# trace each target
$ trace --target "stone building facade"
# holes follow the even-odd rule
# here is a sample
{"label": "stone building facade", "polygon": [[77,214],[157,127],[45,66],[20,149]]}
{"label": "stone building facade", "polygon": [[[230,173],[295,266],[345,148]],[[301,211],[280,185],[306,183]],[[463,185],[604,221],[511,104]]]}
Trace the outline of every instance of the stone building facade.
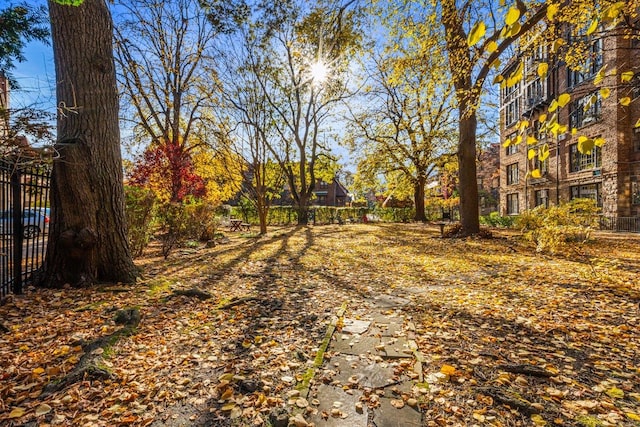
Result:
{"label": "stone building facade", "polygon": [[[515,215],[539,205],[554,205],[579,197],[593,198],[602,209],[603,215],[613,217],[640,217],[640,97],[640,41],[611,33],[604,37],[590,41],[590,56],[581,72],[572,70],[558,60],[554,63],[543,47],[519,61],[512,61],[502,72],[503,77],[509,76],[522,60],[524,79],[513,87],[501,89],[500,125],[502,145],[500,151],[500,212],[504,215]],[[557,123],[567,128],[555,135],[539,123],[541,116],[546,115],[548,123],[553,114],[557,114]],[[578,143],[585,139],[604,143],[583,154],[578,149]],[[563,107],[551,112],[550,107],[561,94],[570,94],[570,101]],[[539,77],[537,69],[540,62],[547,62],[550,69],[544,78]],[[549,157],[540,162],[539,147],[549,147]]]}

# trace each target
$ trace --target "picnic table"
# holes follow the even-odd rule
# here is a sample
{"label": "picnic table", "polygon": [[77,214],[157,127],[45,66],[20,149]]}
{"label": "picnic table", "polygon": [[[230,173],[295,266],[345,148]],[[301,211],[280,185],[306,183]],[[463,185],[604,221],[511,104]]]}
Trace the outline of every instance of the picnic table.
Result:
{"label": "picnic table", "polygon": [[240,219],[233,219],[233,218],[229,220],[229,228],[231,232],[237,231],[246,230],[248,231],[250,228],[250,224],[246,223],[245,223]]}

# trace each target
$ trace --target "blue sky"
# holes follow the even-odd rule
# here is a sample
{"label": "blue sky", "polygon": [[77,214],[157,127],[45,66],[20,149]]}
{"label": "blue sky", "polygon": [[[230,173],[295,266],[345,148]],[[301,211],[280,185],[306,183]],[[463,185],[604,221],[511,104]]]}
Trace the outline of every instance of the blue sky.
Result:
{"label": "blue sky", "polygon": [[51,46],[40,42],[33,42],[28,44],[24,52],[26,61],[20,63],[16,63],[16,67],[12,72],[15,78],[20,85],[20,89],[12,89],[11,94],[11,103],[12,107],[17,108],[28,106],[34,104],[39,108],[53,111],[55,107],[55,69],[53,61],[53,52]]}

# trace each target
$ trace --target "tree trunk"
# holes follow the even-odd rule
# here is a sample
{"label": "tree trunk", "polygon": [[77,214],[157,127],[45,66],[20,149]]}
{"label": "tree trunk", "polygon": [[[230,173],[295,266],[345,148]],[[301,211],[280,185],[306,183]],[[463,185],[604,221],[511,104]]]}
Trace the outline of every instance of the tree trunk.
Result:
{"label": "tree trunk", "polygon": [[459,129],[458,159],[459,169],[460,216],[461,220],[461,234],[466,236],[476,234],[480,232],[479,215],[478,192],[476,170],[476,135],[477,117],[475,112],[465,112],[462,108],[460,112]]}
{"label": "tree trunk", "polygon": [[118,98],[112,49],[112,23],[109,11],[104,0],[85,0],[80,7],[65,6],[49,1],[57,85],[56,89],[58,112],[56,149],[60,155],[53,168],[51,195],[51,223],[47,253],[38,281],[39,285],[57,287],[67,284],[74,286],[86,286],[96,282],[135,282],[136,271],[128,246],[124,208],[124,197],[118,114]]}
{"label": "tree trunk", "polygon": [[309,221],[309,213],[308,200],[308,196],[301,194],[298,200],[298,204],[296,208],[298,218],[297,219],[297,225],[308,225]]}
{"label": "tree trunk", "polygon": [[417,221],[426,222],[427,220],[425,210],[425,189],[426,177],[419,175],[417,179],[414,184],[414,193],[415,213],[414,220]]}

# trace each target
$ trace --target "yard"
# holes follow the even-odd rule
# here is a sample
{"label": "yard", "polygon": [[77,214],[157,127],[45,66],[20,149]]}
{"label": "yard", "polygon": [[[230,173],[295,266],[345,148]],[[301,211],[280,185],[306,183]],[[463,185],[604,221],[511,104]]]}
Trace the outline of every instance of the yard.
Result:
{"label": "yard", "polygon": [[[22,425],[36,420],[40,425],[268,425],[275,408],[300,409],[290,399],[297,384],[303,383],[332,321],[340,328],[334,317],[342,306],[347,317],[365,317],[370,298],[389,293],[410,300],[401,313],[408,321],[405,328],[418,345],[423,377],[417,387],[398,398],[417,400],[424,426],[459,425],[554,425],[577,426],[638,425],[640,418],[640,259],[638,235],[600,234],[590,243],[575,246],[562,255],[537,254],[532,246],[511,233],[494,232],[493,239],[441,239],[438,227],[419,224],[348,224],[275,229],[261,239],[234,232],[225,244],[176,250],[165,261],[155,245],[137,263],[143,274],[135,286],[108,284],[95,289],[29,290],[25,295],[11,296],[0,308],[0,322],[7,331],[0,331],[0,425]],[[59,383],[81,360],[86,344],[120,329],[113,316],[121,308],[138,308],[142,318],[136,329],[105,346],[93,349],[103,373],[99,378],[87,375],[53,392],[44,386]],[[331,352],[319,357],[329,366]],[[375,398],[363,403],[375,407]]]}

